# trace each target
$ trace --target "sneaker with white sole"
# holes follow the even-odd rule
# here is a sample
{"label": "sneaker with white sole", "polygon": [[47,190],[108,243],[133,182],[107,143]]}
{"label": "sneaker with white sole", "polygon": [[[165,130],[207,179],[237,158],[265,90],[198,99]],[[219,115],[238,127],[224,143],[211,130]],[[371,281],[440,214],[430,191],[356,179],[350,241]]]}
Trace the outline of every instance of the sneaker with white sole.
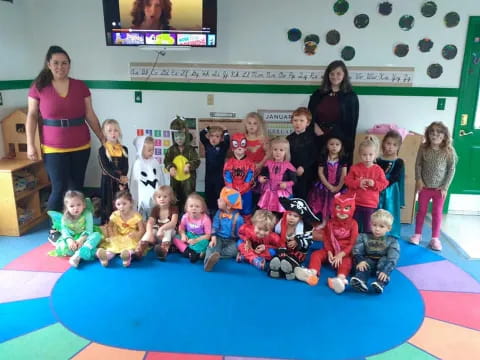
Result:
{"label": "sneaker with white sole", "polygon": [[350,280],[350,285],[356,290],[360,292],[364,292],[364,293],[368,292],[368,287],[364,281],[356,277],[352,277]]}
{"label": "sneaker with white sole", "polygon": [[214,253],[210,255],[210,256],[207,260],[204,265],[204,270],[208,272],[212,271],[217,262],[219,261],[220,257],[220,253],[218,252],[214,252]]}
{"label": "sneaker with white sole", "polygon": [[295,275],[298,280],[303,281],[307,283],[312,286],[314,286],[318,284],[318,278],[316,273],[315,270],[301,267],[296,267],[294,270]]}
{"label": "sneaker with white sole", "polygon": [[100,249],[97,249],[96,255],[100,262],[103,267],[107,267],[109,262],[108,256],[106,250],[102,248],[98,248]]}
{"label": "sneaker with white sole", "polygon": [[419,244],[421,240],[421,234],[415,234],[411,236],[409,240],[409,243],[415,245],[419,245]]}
{"label": "sneaker with white sole", "polygon": [[79,255],[77,254],[75,254],[70,257],[69,262],[71,266],[77,268],[81,260]]}
{"label": "sneaker with white sole", "polygon": [[281,269],[281,262],[279,257],[274,257],[270,262],[269,264],[269,268],[268,275],[273,278],[280,278],[281,276],[280,267]]}
{"label": "sneaker with white sole", "polygon": [[348,283],[348,281],[339,277],[334,277],[336,278],[328,278],[327,282],[330,289],[332,289],[335,293],[340,294],[344,292],[345,291],[345,287]]}
{"label": "sneaker with white sole", "polygon": [[439,251],[443,250],[442,249],[442,245],[439,239],[440,238],[432,238],[429,244],[432,250]]}
{"label": "sneaker with white sole", "polygon": [[122,263],[124,267],[129,267],[131,263],[131,254],[129,250],[123,250],[120,254],[121,260],[122,258]]}
{"label": "sneaker with white sole", "polygon": [[375,293],[379,294],[383,293],[384,288],[382,284],[378,281],[375,281],[371,283],[371,287],[374,289]]}

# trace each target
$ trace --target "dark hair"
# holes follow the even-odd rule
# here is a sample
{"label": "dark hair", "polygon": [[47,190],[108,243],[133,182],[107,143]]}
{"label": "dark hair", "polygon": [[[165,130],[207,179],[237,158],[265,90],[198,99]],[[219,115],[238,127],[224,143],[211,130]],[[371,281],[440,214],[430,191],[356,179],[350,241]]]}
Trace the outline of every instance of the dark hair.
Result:
{"label": "dark hair", "polygon": [[114,198],[114,202],[119,199],[121,199],[123,198],[133,203],[133,198],[131,194],[128,190],[121,190],[116,193]]}
{"label": "dark hair", "polygon": [[350,92],[352,91],[352,87],[349,76],[348,70],[344,62],[340,60],[337,60],[330,63],[325,70],[322,83],[320,88],[323,93],[328,93],[332,91],[331,84],[329,77],[330,72],[331,72],[337,68],[341,68],[344,74],[344,78],[340,86],[340,91],[344,93]]}
{"label": "dark hair", "polygon": [[342,136],[338,133],[333,133],[329,135],[328,134],[323,147],[321,150],[320,155],[320,159],[323,159],[328,160],[329,151],[328,150],[328,142],[332,139],[336,139],[340,141],[341,145],[341,149],[338,155],[338,156],[340,160],[344,158],[345,154],[344,146],[344,142]]}
{"label": "dark hair", "polygon": [[[132,25],[136,27],[140,27],[143,22],[145,18],[144,10],[145,6],[150,4],[152,0],[135,0],[131,13],[132,17],[133,17],[132,21]],[[171,17],[172,5],[171,0],[160,0],[160,4],[162,9],[162,13],[159,20],[159,25],[158,29],[163,29],[161,30],[170,29],[169,24]]]}
{"label": "dark hair", "polygon": [[397,154],[398,156],[398,151],[400,151],[400,148],[402,144],[403,139],[399,132],[395,130],[389,130],[385,135],[383,139],[381,145],[381,149],[383,153],[384,149],[384,146],[387,139],[390,138],[396,140],[398,143],[398,147]]}
{"label": "dark hair", "polygon": [[64,54],[67,58],[70,65],[71,60],[67,52],[59,46],[51,45],[48,50],[45,57],[44,68],[40,72],[35,79],[33,83],[34,83],[38,91],[40,91],[44,88],[51,84],[52,80],[53,80],[53,76],[49,68],[48,69],[48,64],[54,54]]}

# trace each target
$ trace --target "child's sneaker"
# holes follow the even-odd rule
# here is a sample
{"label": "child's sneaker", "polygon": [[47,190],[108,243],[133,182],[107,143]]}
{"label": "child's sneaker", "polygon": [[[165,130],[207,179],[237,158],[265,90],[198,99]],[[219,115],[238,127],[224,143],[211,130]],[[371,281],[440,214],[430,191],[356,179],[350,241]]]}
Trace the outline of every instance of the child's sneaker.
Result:
{"label": "child's sneaker", "polygon": [[131,263],[131,254],[129,250],[123,250],[120,255],[121,259],[122,259],[122,263],[124,267],[129,267]]}
{"label": "child's sneaker", "polygon": [[442,249],[442,245],[439,239],[440,238],[432,238],[429,244],[432,250],[439,251],[443,250]]}
{"label": "child's sneaker", "polygon": [[344,292],[345,291],[345,287],[348,283],[348,281],[339,277],[335,277],[333,278],[328,278],[327,282],[330,289],[332,289],[335,293],[339,294]]}
{"label": "child's sneaker", "polygon": [[383,293],[384,288],[383,284],[379,281],[375,281],[371,283],[371,287],[374,289],[375,293],[379,294]]}
{"label": "child's sneaker", "polygon": [[238,251],[236,258],[236,262],[240,263],[245,261],[245,257],[239,252]]}
{"label": "child's sneaker", "polygon": [[365,282],[362,280],[356,277],[352,277],[350,281],[350,285],[356,290],[360,292],[364,292],[364,293],[368,292],[368,288]]}
{"label": "child's sneaker", "polygon": [[70,257],[69,262],[71,266],[77,268],[80,262],[80,256],[78,254],[74,254],[74,255]]}
{"label": "child's sneaker", "polygon": [[409,242],[410,243],[414,245],[419,245],[419,244],[421,240],[421,234],[414,234],[414,235],[410,237]]}
{"label": "child's sneaker", "polygon": [[297,279],[305,282],[312,286],[314,286],[318,284],[318,278],[315,271],[313,269],[309,269],[301,267],[297,267],[294,269],[294,273]]}
{"label": "child's sneaker", "polygon": [[166,260],[167,253],[165,249],[163,248],[161,244],[156,244],[154,248],[154,251],[156,255],[159,260],[164,261]]}
{"label": "child's sneaker", "polygon": [[212,271],[212,270],[218,261],[220,257],[220,253],[218,252],[213,252],[215,253],[211,254],[204,265],[204,270],[208,272]]}
{"label": "child's sneaker", "polygon": [[280,270],[281,264],[281,262],[279,258],[278,257],[274,257],[270,262],[269,266],[269,270],[268,275],[273,278],[280,278],[281,276]]}
{"label": "child's sneaker", "polygon": [[197,262],[200,256],[200,254],[195,251],[191,249],[188,249],[189,252],[188,255],[190,262],[193,263]]}
{"label": "child's sneaker", "polygon": [[254,259],[252,264],[258,269],[262,271],[265,269],[265,264],[266,262],[264,258],[258,257]]}
{"label": "child's sneaker", "polygon": [[109,261],[106,250],[102,248],[99,248],[96,253],[96,255],[100,262],[103,267],[107,267],[109,262]]}
{"label": "child's sneaker", "polygon": [[282,259],[281,262],[281,269],[284,273],[287,280],[294,280],[296,277],[294,272],[294,268],[292,264],[288,260],[284,259]]}
{"label": "child's sneaker", "polygon": [[54,246],[56,246],[56,243],[59,238],[60,238],[61,234],[59,231],[52,229],[50,232],[48,236],[48,241]]}

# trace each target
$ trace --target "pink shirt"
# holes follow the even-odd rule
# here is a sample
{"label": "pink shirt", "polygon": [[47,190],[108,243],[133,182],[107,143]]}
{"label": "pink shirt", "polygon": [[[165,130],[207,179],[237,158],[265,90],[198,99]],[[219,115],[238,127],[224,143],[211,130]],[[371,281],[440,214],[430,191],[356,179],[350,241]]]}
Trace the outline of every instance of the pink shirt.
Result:
{"label": "pink shirt", "polygon": [[190,218],[186,212],[182,217],[179,227],[179,230],[187,231],[197,235],[203,235],[207,234],[209,235],[213,232],[211,231],[212,225],[210,218],[204,213],[199,219]]}
{"label": "pink shirt", "polygon": [[[61,97],[51,84],[39,91],[34,84],[29,91],[28,96],[38,101],[41,116],[45,119],[67,119],[84,118],[86,113],[85,102],[85,98],[90,97],[91,93],[84,82],[76,79],[69,78],[69,89],[66,97]],[[46,126],[41,126],[41,143],[48,146],[61,149],[81,147],[90,143],[90,136],[89,129],[86,123],[79,126],[66,127]]]}

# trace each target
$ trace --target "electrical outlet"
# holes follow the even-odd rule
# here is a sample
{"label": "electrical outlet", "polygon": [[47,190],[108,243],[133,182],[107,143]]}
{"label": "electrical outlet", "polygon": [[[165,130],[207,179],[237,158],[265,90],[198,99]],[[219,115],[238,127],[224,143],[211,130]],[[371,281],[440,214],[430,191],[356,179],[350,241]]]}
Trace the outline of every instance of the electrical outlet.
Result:
{"label": "electrical outlet", "polygon": [[142,103],[142,92],[140,91],[135,91],[134,96],[135,103]]}
{"label": "electrical outlet", "polygon": [[437,101],[437,110],[445,110],[446,98],[438,98]]}
{"label": "electrical outlet", "polygon": [[214,105],[214,95],[212,94],[208,94],[207,97],[207,105]]}
{"label": "electrical outlet", "polygon": [[4,105],[3,104],[3,99],[1,91],[0,93],[0,106]]}

